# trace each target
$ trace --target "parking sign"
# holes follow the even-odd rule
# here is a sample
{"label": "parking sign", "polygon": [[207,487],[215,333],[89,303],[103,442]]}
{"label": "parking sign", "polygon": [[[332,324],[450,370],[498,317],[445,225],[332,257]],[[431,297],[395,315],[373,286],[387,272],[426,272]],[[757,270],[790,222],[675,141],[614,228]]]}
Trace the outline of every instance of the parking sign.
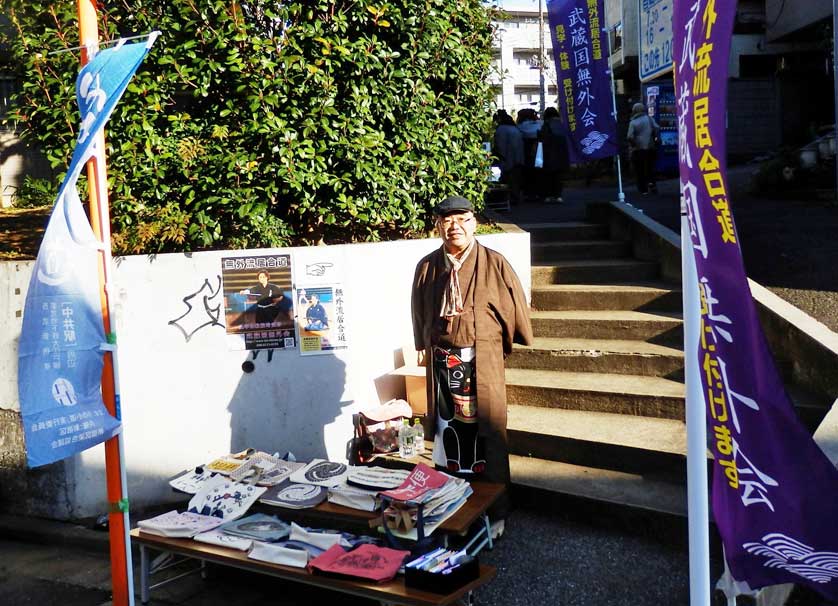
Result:
{"label": "parking sign", "polygon": [[641,82],[646,82],[672,70],[672,16],[673,0],[638,0],[640,7],[639,35],[640,39],[639,44],[639,74]]}

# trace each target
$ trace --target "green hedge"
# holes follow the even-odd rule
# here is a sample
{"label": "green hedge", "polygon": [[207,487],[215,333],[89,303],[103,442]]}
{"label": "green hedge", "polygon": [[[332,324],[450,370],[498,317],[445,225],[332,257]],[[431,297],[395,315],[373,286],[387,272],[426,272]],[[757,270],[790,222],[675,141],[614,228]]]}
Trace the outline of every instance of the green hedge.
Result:
{"label": "green hedge", "polygon": [[[366,241],[408,236],[426,229],[432,204],[454,192],[481,201],[488,161],[480,148],[481,134],[489,129],[491,94],[486,77],[490,66],[491,12],[480,0],[308,1],[291,3],[182,0],[123,0],[106,3],[100,16],[102,39],[159,30],[163,33],[111,119],[107,131],[114,241],[116,252],[152,252]],[[4,0],[3,11],[12,25],[0,29],[7,71],[19,73],[23,83],[12,117],[25,140],[39,144],[55,168],[66,169],[78,122],[73,96],[78,53],[46,54],[79,44],[74,1]]]}

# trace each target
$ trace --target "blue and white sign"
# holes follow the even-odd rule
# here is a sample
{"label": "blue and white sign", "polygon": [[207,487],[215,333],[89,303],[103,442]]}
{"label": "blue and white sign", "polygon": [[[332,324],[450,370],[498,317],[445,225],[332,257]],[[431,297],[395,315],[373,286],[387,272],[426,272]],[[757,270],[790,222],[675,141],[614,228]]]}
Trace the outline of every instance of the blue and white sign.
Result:
{"label": "blue and white sign", "polygon": [[101,246],[90,226],[78,195],[77,181],[82,168],[94,152],[95,135],[103,127],[157,35],[152,35],[147,42],[118,45],[100,52],[78,74],[76,90],[81,116],[80,132],[67,174],[58,194],[39,252],[26,297],[19,349],[18,390],[29,467],[36,467],[66,458],[111,438],[121,430],[120,420],[109,415],[102,398],[101,387],[105,337],[102,318],[98,269]]}
{"label": "blue and white sign", "polygon": [[640,7],[639,16],[639,75],[641,82],[646,82],[673,70],[673,57],[672,53],[673,43],[672,24],[673,0],[639,0]]}

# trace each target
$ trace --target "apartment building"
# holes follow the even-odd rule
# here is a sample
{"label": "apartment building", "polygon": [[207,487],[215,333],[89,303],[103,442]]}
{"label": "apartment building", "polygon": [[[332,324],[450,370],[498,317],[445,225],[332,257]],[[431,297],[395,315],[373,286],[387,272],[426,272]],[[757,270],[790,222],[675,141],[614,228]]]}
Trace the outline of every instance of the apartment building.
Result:
{"label": "apartment building", "polygon": [[[557,79],[552,53],[552,44],[546,10],[546,2],[543,3],[543,12],[540,18],[537,2],[532,2],[532,9],[522,2],[514,8],[506,9],[503,19],[495,22],[495,31],[493,45],[493,67],[489,78],[494,88],[497,108],[504,108],[511,114],[523,108],[533,108],[540,112],[543,97],[544,106],[556,105],[557,99]],[[540,49],[543,34],[543,55]]]}
{"label": "apartment building", "polygon": [[[745,159],[786,146],[794,146],[805,142],[834,122],[834,105],[830,29],[832,14],[832,0],[808,0],[801,2],[786,0],[738,0],[729,61],[728,104],[728,149],[730,156]],[[618,98],[618,114],[622,119],[634,100],[646,101],[648,86],[672,86],[672,72],[646,82],[640,82],[642,10],[668,5],[670,10],[676,0],[605,0],[606,21],[612,46],[611,64],[615,75]]]}

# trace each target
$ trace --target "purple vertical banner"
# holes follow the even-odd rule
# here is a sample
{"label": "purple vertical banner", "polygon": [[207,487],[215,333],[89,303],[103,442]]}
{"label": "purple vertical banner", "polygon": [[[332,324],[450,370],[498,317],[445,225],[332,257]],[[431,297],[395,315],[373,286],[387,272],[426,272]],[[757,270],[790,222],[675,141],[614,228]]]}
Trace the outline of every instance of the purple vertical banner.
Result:
{"label": "purple vertical banner", "polygon": [[708,425],[708,447],[713,454],[712,508],[732,577],[754,589],[781,583],[804,583],[832,600],[838,600],[838,472],[799,422],[767,346],[748,285],[728,197],[725,127],[728,59],[737,3],[712,0],[675,1],[673,21],[681,190],[690,232],[691,252],[695,258],[701,304],[700,317],[686,320],[700,323],[698,351],[684,353],[697,356]]}
{"label": "purple vertical banner", "polygon": [[557,79],[560,112],[567,126],[570,143],[570,162],[580,163],[616,155],[618,151],[616,121],[613,108],[607,40],[603,31],[604,13],[602,0],[548,0],[547,7]]}

